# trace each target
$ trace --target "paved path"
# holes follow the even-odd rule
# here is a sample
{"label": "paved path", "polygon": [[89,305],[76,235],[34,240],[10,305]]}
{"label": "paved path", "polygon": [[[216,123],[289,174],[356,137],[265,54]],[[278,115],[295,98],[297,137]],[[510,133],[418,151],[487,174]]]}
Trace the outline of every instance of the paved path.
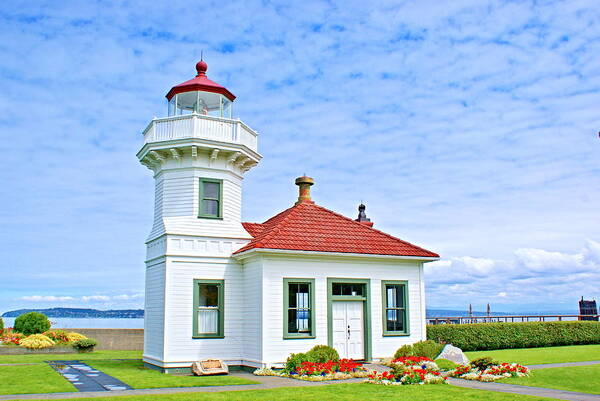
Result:
{"label": "paved path", "polygon": [[231,376],[240,377],[251,380],[258,381],[259,384],[221,386],[189,387],[167,388],[111,391],[61,393],[39,394],[9,395],[0,395],[0,400],[23,400],[46,399],[73,399],[91,397],[101,397],[127,395],[153,395],[183,393],[217,392],[226,391],[261,390],[266,389],[284,387],[294,387],[317,386],[345,383],[359,383],[365,380],[362,378],[351,379],[340,381],[311,382],[287,378],[268,376],[255,376],[250,373],[242,372],[230,373]]}
{"label": "paved path", "polygon": [[584,361],[582,362],[578,362],[558,363],[544,364],[532,365],[528,365],[527,367],[533,370],[542,369],[552,368],[565,367],[569,367],[586,366],[600,364],[600,361]]}
{"label": "paved path", "polygon": [[591,394],[560,390],[526,386],[506,384],[505,383],[483,382],[468,380],[449,378],[448,382],[452,385],[465,388],[477,389],[489,391],[509,393],[534,396],[545,397],[562,400],[581,401],[600,401],[600,395]]}
{"label": "paved path", "polygon": [[[259,382],[259,384],[222,386],[190,387],[130,390],[115,391],[60,393],[16,395],[0,395],[0,400],[67,399],[72,399],[90,397],[100,397],[126,395],[153,395],[183,393],[219,392],[224,391],[262,390],[271,388],[290,387],[318,386],[345,383],[362,383],[362,378],[339,381],[311,382],[279,377],[265,376],[256,376],[246,372],[236,372],[229,375],[240,377]],[[500,392],[546,397],[563,400],[582,401],[600,401],[600,395],[582,393],[560,390],[507,384],[472,381],[457,379],[449,379],[450,384],[460,387]],[[599,364],[600,361],[564,363],[541,365],[531,365],[530,368],[535,369],[569,366],[583,366]],[[382,371],[387,367],[377,364],[369,364],[367,368]]]}
{"label": "paved path", "polygon": [[72,384],[80,392],[115,391],[124,390],[133,390],[130,386],[117,379],[91,367],[83,362],[76,360],[68,360],[66,361],[49,361],[48,364],[56,371]]}

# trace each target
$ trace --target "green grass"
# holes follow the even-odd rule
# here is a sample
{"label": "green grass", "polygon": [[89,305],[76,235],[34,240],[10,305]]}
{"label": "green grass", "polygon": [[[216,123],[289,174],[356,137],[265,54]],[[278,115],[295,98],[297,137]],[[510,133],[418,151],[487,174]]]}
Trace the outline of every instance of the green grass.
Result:
{"label": "green grass", "polygon": [[6,395],[11,394],[45,393],[58,392],[72,392],[76,391],[75,387],[49,366],[40,364],[31,366],[0,366],[0,394]]}
{"label": "green grass", "polygon": [[534,397],[503,393],[498,393],[454,387],[449,385],[399,386],[386,386],[366,384],[337,384],[332,385],[271,389],[267,390],[253,390],[213,393],[188,393],[147,396],[131,396],[92,398],[77,398],[81,401],[198,401],[234,401],[238,400],[275,401],[331,401],[398,400],[415,399],[433,401],[480,401],[484,399],[488,401],[520,401],[549,400],[548,398]]}
{"label": "green grass", "polygon": [[257,382],[234,376],[207,376],[203,377],[193,376],[180,376],[164,374],[155,370],[144,368],[141,360],[123,361],[117,361],[98,360],[86,362],[88,365],[120,380],[132,387],[136,389],[171,387],[215,386],[226,385],[234,385],[253,384]]}
{"label": "green grass", "polygon": [[0,364],[33,363],[40,363],[51,360],[87,360],[110,359],[141,359],[142,355],[142,351],[121,351],[107,350],[105,351],[96,351],[89,353],[56,354],[37,354],[15,355],[0,355]]}
{"label": "green grass", "polygon": [[600,345],[579,345],[575,346],[567,346],[540,348],[516,349],[466,352],[467,357],[472,360],[484,356],[489,356],[501,362],[509,362],[518,363],[526,365],[554,363],[600,360]]}
{"label": "green grass", "polygon": [[563,390],[600,394],[600,365],[556,368],[552,368],[533,370],[530,377],[504,379],[500,382],[518,385],[541,387]]}

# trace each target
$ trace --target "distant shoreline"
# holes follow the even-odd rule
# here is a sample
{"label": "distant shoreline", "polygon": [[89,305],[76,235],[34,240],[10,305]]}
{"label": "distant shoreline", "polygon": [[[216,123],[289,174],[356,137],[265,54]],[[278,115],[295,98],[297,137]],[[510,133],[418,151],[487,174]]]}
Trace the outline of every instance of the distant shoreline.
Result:
{"label": "distant shoreline", "polygon": [[121,318],[126,319],[137,319],[144,318],[144,309],[105,310],[101,310],[84,308],[29,308],[25,309],[21,309],[5,312],[0,317],[15,318],[25,313],[32,312],[37,312],[42,313],[49,318],[74,318],[78,319],[82,318],[99,319]]}

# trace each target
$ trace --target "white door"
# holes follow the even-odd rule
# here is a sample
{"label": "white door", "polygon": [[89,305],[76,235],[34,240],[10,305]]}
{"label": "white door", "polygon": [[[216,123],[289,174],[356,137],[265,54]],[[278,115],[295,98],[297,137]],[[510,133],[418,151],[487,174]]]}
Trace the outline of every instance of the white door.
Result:
{"label": "white door", "polygon": [[364,333],[363,310],[363,303],[355,301],[332,301],[333,342],[333,346],[338,352],[341,358],[360,359],[364,359]]}

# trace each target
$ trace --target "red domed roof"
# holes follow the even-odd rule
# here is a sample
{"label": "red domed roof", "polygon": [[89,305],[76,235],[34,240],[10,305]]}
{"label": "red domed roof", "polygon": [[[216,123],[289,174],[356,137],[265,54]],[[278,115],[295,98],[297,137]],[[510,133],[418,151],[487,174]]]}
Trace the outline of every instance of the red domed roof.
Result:
{"label": "red domed roof", "polygon": [[230,101],[234,101],[236,97],[229,90],[222,86],[207,78],[206,73],[208,67],[206,62],[202,60],[196,64],[197,73],[196,77],[173,87],[171,89],[166,96],[169,101],[177,94],[186,92],[197,91],[203,91],[221,94],[228,98]]}

